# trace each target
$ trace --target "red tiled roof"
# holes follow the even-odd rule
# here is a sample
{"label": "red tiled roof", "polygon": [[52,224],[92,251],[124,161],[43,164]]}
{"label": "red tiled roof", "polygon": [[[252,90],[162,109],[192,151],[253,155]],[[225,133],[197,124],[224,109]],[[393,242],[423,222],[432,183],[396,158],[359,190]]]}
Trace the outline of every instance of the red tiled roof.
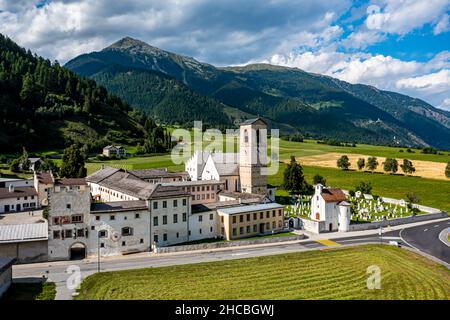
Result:
{"label": "red tiled roof", "polygon": [[58,179],[55,184],[57,185],[66,186],[83,185],[87,185],[86,180],[85,178],[64,178],[62,179]]}
{"label": "red tiled roof", "polygon": [[51,174],[47,172],[37,173],[37,178],[39,182],[39,183],[44,184],[53,184],[53,179]]}
{"label": "red tiled roof", "polygon": [[347,199],[345,195],[341,189],[323,189],[322,194],[321,194],[325,202],[335,202],[346,201]]}

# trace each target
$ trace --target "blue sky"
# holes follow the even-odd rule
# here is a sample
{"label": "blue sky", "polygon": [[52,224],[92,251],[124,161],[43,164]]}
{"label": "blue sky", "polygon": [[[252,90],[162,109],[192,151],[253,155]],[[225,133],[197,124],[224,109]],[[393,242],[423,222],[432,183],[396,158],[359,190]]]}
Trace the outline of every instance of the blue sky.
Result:
{"label": "blue sky", "polygon": [[102,0],[0,0],[0,32],[10,37],[21,45],[49,58],[63,63],[82,53],[100,50],[123,37],[130,36],[166,50],[195,57],[199,60],[221,66],[263,62],[300,68],[306,71],[328,75],[353,83],[369,84],[381,89],[396,91],[420,98],[439,108],[450,110],[450,41],[449,0],[375,0],[359,1],[337,0],[182,0],[157,1],[153,0],[116,1]]}

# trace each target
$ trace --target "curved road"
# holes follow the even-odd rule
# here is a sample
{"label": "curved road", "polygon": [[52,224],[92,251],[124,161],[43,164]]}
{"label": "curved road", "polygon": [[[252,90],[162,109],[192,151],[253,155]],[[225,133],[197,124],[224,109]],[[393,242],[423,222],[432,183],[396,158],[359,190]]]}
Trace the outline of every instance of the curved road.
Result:
{"label": "curved road", "polygon": [[412,247],[437,258],[447,263],[450,263],[450,247],[439,240],[439,235],[441,231],[450,227],[450,221],[447,220],[418,226],[409,228],[402,229],[399,234],[405,243]]}

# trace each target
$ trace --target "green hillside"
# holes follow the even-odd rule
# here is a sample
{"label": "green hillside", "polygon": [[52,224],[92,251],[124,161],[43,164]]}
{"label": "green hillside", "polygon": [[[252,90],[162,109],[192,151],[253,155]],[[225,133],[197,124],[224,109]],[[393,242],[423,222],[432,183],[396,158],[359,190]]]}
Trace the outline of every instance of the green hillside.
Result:
{"label": "green hillside", "polygon": [[106,89],[97,85],[92,79],[85,79],[58,64],[37,56],[22,48],[6,37],[0,36],[0,152],[13,152],[20,151],[24,146],[29,150],[59,149],[75,142],[79,142],[86,146],[88,150],[94,150],[111,143],[136,144],[144,139],[144,130],[143,126],[148,119],[141,113],[132,110],[130,106],[117,97],[108,93]]}
{"label": "green hillside", "polygon": [[113,92],[133,106],[143,111],[162,122],[169,124],[181,124],[193,126],[192,120],[201,120],[206,125],[217,125],[230,126],[231,120],[224,111],[225,106],[221,103],[208,97],[200,95],[192,90],[184,84],[174,79],[159,72],[116,65],[109,65],[91,77],[98,83],[105,86],[111,92]]}

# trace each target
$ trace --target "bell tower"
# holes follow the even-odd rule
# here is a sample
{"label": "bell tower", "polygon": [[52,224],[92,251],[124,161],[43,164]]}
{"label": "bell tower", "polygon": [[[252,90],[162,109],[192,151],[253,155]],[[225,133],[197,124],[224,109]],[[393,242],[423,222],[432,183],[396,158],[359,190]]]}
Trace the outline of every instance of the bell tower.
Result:
{"label": "bell tower", "polygon": [[267,123],[260,118],[245,120],[240,127],[239,171],[240,177],[241,191],[247,193],[252,193],[264,195],[267,195]]}

